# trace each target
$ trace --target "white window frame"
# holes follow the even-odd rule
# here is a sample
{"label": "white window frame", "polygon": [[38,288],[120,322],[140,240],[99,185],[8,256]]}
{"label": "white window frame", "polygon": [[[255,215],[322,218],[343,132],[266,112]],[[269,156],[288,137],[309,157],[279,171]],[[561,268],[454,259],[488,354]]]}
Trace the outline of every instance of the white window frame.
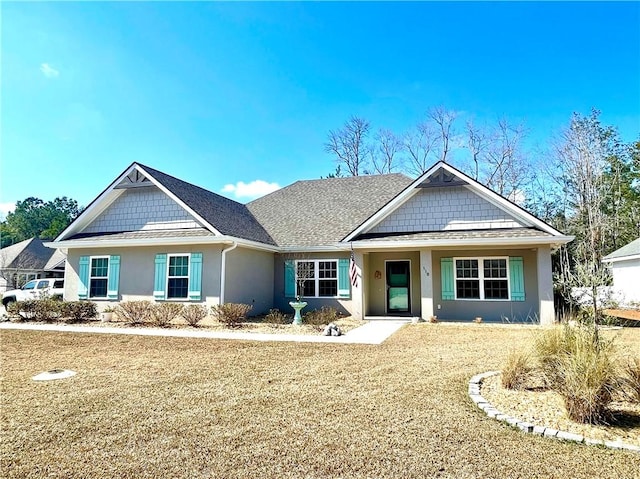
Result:
{"label": "white window frame", "polygon": [[[189,288],[191,268],[192,264],[191,257],[191,253],[167,253],[166,278],[166,282],[165,286],[166,296],[165,294],[166,300],[174,300],[179,301],[183,300],[185,301],[189,300]],[[173,257],[184,257],[186,256],[188,260],[188,267],[186,276],[169,276],[170,266],[170,259]],[[169,280],[173,278],[173,279],[180,278],[187,278],[187,295],[184,297],[169,297]]]}
{"label": "white window frame", "polygon": [[[340,287],[339,278],[340,274],[339,265],[339,260],[332,258],[321,258],[317,259],[301,259],[295,261],[295,278],[296,296],[307,298],[327,299],[340,298],[339,293],[339,285]],[[335,280],[332,278],[319,278],[319,262],[331,262],[335,263],[336,275],[335,279],[336,285],[336,296],[319,296],[319,284],[320,280]],[[298,289],[299,285],[298,278],[298,263],[314,263],[314,289],[315,295],[311,296],[303,295]],[[311,282],[311,278],[307,280]]]}
{"label": "white window frame", "polygon": [[[98,256],[89,256],[89,270],[87,297],[91,299],[107,299],[108,295],[109,276],[110,268],[110,255],[102,255]],[[104,259],[105,257],[107,260],[107,273],[106,277],[101,276],[97,277],[92,276],[92,263],[94,259]],[[104,296],[91,296],[91,283],[92,279],[106,279],[107,283],[107,287]]]}
{"label": "white window frame", "polygon": [[[479,256],[477,257],[453,257],[453,265],[454,287],[455,300],[460,301],[497,301],[501,302],[510,301],[511,296],[510,279],[510,273],[509,256]],[[485,278],[488,280],[506,280],[507,284],[507,298],[505,299],[495,298],[485,299],[484,282],[484,260],[497,260],[495,259],[505,260],[506,266],[506,278]],[[480,298],[458,298],[457,291],[457,280],[479,280],[479,286]],[[457,273],[457,260],[478,260],[478,278],[458,278]]]}

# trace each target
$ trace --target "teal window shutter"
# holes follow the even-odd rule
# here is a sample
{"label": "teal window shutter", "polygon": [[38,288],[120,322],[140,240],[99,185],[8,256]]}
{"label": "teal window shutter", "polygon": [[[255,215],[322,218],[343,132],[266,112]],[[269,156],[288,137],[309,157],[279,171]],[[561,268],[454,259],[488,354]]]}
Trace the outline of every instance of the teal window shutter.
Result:
{"label": "teal window shutter", "polygon": [[350,297],[350,287],[349,266],[350,260],[344,258],[338,260],[338,296],[347,298]]}
{"label": "teal window shutter", "polygon": [[188,300],[201,301],[201,289],[202,267],[202,253],[192,253],[190,256],[190,262],[189,285]]}
{"label": "teal window shutter", "polygon": [[107,297],[109,299],[118,299],[119,274],[120,268],[120,255],[112,255],[109,259],[109,263]]}
{"label": "teal window shutter", "polygon": [[78,284],[78,295],[79,299],[87,299],[88,297],[89,272],[90,266],[90,260],[89,256],[81,256],[79,259],[79,266],[78,275],[79,279]]}
{"label": "teal window shutter", "polygon": [[453,258],[441,258],[440,265],[441,263],[441,278],[442,300],[455,300],[454,276],[453,263]]}
{"label": "teal window shutter", "polygon": [[166,295],[166,285],[167,263],[167,254],[156,254],[155,261],[155,272],[154,289],[153,296],[154,294],[154,299],[159,300],[165,299]]}
{"label": "teal window shutter", "polygon": [[510,287],[511,291],[511,301],[525,301],[524,273],[523,262],[523,257],[510,257],[509,260]]}
{"label": "teal window shutter", "polygon": [[286,260],[284,263],[284,269],[285,297],[295,298],[296,294],[295,269],[295,260]]}

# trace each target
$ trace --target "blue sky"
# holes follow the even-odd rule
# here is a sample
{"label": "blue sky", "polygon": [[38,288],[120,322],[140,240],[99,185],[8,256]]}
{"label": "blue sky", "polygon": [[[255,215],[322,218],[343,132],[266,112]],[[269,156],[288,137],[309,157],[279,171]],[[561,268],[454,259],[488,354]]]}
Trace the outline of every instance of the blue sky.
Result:
{"label": "blue sky", "polygon": [[[32,195],[47,200],[66,195],[86,205],[134,160],[220,193],[228,185],[249,184],[258,180],[283,186],[299,179],[317,178],[336,169],[332,158],[322,149],[329,130],[340,127],[351,114],[369,118],[374,128],[385,127],[400,133],[419,122],[428,108],[442,105],[477,121],[493,121],[502,116],[527,125],[530,145],[543,145],[567,123],[573,111],[587,114],[593,106],[601,110],[603,123],[617,126],[625,142],[638,138],[640,123],[640,11],[639,3],[479,3],[187,3],[115,2],[1,3],[2,20],[1,177],[0,203],[5,211],[16,201]],[[225,195],[235,198],[238,191],[228,187]]]}

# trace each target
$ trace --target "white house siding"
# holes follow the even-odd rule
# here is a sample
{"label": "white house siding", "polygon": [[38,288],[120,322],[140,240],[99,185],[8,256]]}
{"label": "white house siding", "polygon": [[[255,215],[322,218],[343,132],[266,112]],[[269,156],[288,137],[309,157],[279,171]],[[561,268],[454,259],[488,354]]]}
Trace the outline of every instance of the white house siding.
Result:
{"label": "white house siding", "polygon": [[[288,303],[294,299],[285,297],[284,270],[284,260],[303,260],[326,259],[337,260],[343,258],[349,258],[350,254],[345,251],[340,251],[335,253],[318,253],[284,254],[276,254],[274,260],[274,286],[273,307],[277,308],[283,312],[293,314],[293,310]],[[343,314],[352,314],[353,310],[353,302],[351,298],[303,298],[308,305],[303,312],[304,313],[314,309],[319,309],[323,306],[333,307]]]}
{"label": "white house siding", "polygon": [[369,233],[390,233],[424,231],[506,228],[522,227],[523,225],[504,211],[482,198],[466,187],[456,187],[426,188],[422,189],[373,228]]}
{"label": "white house siding", "polygon": [[196,228],[202,226],[189,213],[182,208],[172,199],[155,186],[135,188],[125,190],[99,217],[83,230],[83,233],[92,233],[164,229],[173,229]]}
{"label": "white house siding", "polygon": [[613,277],[613,282],[614,290],[622,294],[624,303],[636,302],[640,302],[640,286],[638,283],[640,276],[640,258],[636,259],[621,260],[611,263],[611,269]]}
{"label": "white house siding", "polygon": [[243,303],[252,305],[251,315],[266,314],[273,306],[274,278],[274,253],[238,247],[226,254],[226,277],[224,302]]}
{"label": "white house siding", "polygon": [[[462,250],[432,251],[433,288],[433,312],[438,318],[443,319],[470,321],[477,317],[490,321],[499,321],[506,317],[510,321],[537,321],[539,317],[539,304],[537,262],[537,251],[530,249],[489,249],[485,250]],[[525,293],[525,301],[491,301],[469,300],[442,300],[441,275],[440,262],[441,258],[464,257],[486,257],[489,256],[518,256],[523,258]],[[547,281],[553,281],[550,276]]]}
{"label": "white house siding", "polygon": [[[138,300],[146,300],[153,301],[153,296],[155,269],[155,256],[159,253],[203,253],[202,282],[202,303],[209,305],[218,304],[220,296],[220,281],[221,247],[216,245],[190,245],[188,246],[167,246],[149,247],[96,249],[70,249],[68,253],[65,274],[65,300],[78,300],[78,272],[80,256],[120,255],[119,296],[117,301]],[[106,306],[110,302],[101,300],[102,306]]]}

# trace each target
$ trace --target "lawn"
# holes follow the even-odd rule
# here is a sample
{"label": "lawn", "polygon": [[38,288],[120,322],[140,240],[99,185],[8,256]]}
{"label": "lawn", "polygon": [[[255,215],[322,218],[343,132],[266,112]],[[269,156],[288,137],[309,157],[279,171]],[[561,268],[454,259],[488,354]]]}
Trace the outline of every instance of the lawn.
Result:
{"label": "lawn", "polygon": [[[525,345],[534,330],[530,327],[515,326],[420,324],[406,326],[381,346],[246,342],[220,340],[98,335],[1,330],[1,399],[0,476],[8,478],[233,478],[237,477],[288,478],[503,478],[530,477],[561,478],[640,478],[640,454],[554,441],[524,434],[486,417],[467,397],[467,381],[473,374],[499,368],[509,349]],[[32,382],[31,376],[54,367],[78,371],[74,378],[48,382]],[[640,351],[640,328],[619,332],[620,345]]]}

